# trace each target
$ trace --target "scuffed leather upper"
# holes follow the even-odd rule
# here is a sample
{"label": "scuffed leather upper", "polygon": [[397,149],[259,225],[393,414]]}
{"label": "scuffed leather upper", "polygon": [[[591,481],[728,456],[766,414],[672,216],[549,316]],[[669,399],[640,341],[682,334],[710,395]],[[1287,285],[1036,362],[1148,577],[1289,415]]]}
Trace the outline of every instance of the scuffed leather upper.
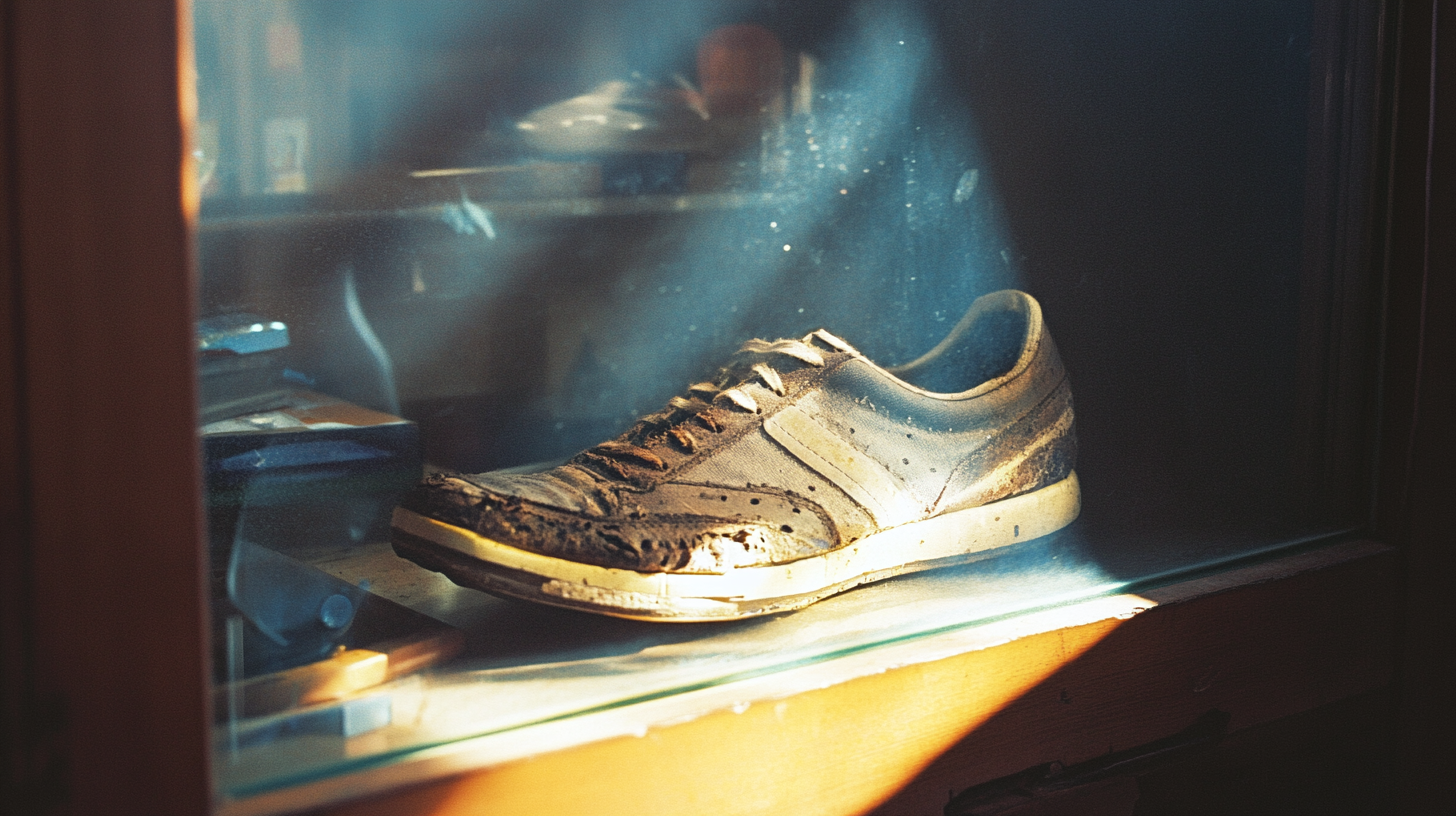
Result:
{"label": "scuffed leather upper", "polygon": [[737,567],[786,562],[821,554],[883,529],[1034,490],[1066,478],[1075,463],[1076,449],[1070,387],[1035,300],[1021,292],[1003,291],[980,297],[955,330],[975,339],[977,324],[1013,316],[1021,330],[1009,369],[957,393],[932,393],[909,385],[922,373],[944,382],[947,364],[974,369],[976,357],[953,343],[891,374],[854,351],[820,346],[824,364],[818,368],[785,357],[777,366],[785,393],[750,378],[738,384],[759,406],[756,414],[728,406],[714,412],[715,431],[693,423],[694,451],[673,442],[663,428],[638,426],[619,439],[651,452],[661,465],[629,458],[611,460],[585,451],[566,464],[540,473],[439,474],[429,478],[402,500],[406,508],[520,548],[579,562],[641,571],[722,572]]}

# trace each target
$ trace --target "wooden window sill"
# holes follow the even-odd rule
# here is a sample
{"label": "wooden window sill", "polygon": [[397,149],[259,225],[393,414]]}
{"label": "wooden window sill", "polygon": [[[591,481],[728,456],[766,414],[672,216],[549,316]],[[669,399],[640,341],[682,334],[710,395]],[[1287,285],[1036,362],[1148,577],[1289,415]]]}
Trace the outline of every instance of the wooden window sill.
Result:
{"label": "wooden window sill", "polygon": [[1249,728],[1379,687],[1391,677],[1395,551],[1377,542],[1352,540],[1143,592],[1099,597],[776,673],[448,745],[384,767],[223,804],[223,816],[286,811],[335,803],[324,812],[337,815],[499,812],[625,814],[678,813],[941,813],[948,793],[1050,761],[1072,764],[1174,734],[1213,708],[1231,714],[1230,731]]}

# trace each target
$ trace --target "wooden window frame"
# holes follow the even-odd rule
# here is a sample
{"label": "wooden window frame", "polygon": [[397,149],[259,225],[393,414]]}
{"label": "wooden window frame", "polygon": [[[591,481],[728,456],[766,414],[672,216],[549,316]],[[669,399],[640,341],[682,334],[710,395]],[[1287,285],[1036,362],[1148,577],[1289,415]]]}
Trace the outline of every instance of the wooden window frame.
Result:
{"label": "wooden window frame", "polygon": [[[184,187],[184,121],[190,29],[188,3],[8,0],[0,4],[0,87],[5,115],[0,160],[0,461],[0,647],[3,669],[5,800],[39,812],[191,814],[211,809],[206,606],[193,382],[194,248]],[[1428,0],[1380,5],[1389,61],[1381,71],[1387,99],[1367,157],[1375,157],[1369,221],[1332,221],[1331,245],[1353,280],[1378,283],[1382,319],[1352,352],[1380,350],[1384,374],[1375,414],[1378,487],[1368,532],[1396,550],[1365,555],[1389,566],[1391,582],[1306,580],[1298,600],[1314,605],[1361,596],[1393,614],[1394,650],[1365,655],[1368,682],[1390,683],[1399,709],[1391,716],[1403,770],[1397,794],[1409,810],[1452,799],[1439,785],[1452,751],[1442,724],[1450,718],[1444,624],[1451,617],[1453,528],[1442,514],[1452,499],[1453,350],[1455,231],[1456,149],[1456,10]],[[1362,414],[1329,420],[1336,430],[1373,423]],[[1343,240],[1364,240],[1369,252],[1339,255]],[[1328,466],[1337,479],[1363,466],[1358,460]],[[1099,726],[1083,724],[1083,740],[1106,739]],[[384,800],[435,808],[442,799]]]}

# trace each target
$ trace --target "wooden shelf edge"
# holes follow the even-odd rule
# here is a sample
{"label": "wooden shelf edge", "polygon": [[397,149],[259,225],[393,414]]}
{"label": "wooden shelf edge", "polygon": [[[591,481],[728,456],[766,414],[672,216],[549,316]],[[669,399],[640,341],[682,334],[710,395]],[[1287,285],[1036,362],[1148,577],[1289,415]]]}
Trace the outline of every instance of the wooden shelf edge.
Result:
{"label": "wooden shelf edge", "polygon": [[[697,811],[722,813],[859,812],[884,800],[908,804],[906,791],[932,786],[943,805],[946,778],[962,787],[1055,759],[1069,763],[1175,732],[1211,707],[1233,713],[1233,729],[1245,728],[1373,688],[1389,679],[1391,607],[1368,581],[1394,575],[1393,550],[1377,542],[1352,540],[1147,591],[1099,598],[883,648],[781,673],[437,748],[385,767],[220,805],[220,816],[275,813],[337,803],[331,813],[465,813],[483,806],[540,813],[639,813]],[[748,779],[762,796],[737,795]]]}

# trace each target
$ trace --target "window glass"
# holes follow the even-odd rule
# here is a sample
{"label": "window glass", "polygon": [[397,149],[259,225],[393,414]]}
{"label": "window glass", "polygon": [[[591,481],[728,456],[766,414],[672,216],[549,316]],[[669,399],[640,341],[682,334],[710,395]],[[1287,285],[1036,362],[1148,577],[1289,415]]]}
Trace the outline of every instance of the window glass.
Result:
{"label": "window glass", "polygon": [[[1310,192],[1350,183],[1328,162],[1323,51],[1334,26],[1307,3],[734,1],[710,2],[196,0],[200,388],[213,596],[219,794],[233,799],[418,758],[422,749],[514,733],[533,724],[803,664],[1001,615],[1151,583],[1322,538],[1361,523],[1359,467],[1331,468],[1329,417],[1350,405],[1330,384],[1327,339],[1336,260],[1316,245],[1328,211]],[[743,620],[675,625],[597,615],[583,589],[512,600],[456,585],[392,551],[391,513],[425,475],[549,467],[587,450],[585,473],[679,525],[708,511],[654,487],[696,455],[718,457],[683,483],[747,502],[768,562],[829,563],[858,537],[962,510],[1064,484],[1074,465],[1081,509],[1044,497],[1009,538],[905,578],[883,563],[862,574],[877,581],[783,613],[766,600]],[[971,404],[981,383],[1042,376],[1050,353],[1066,373],[1076,424],[1055,392]],[[790,465],[723,454],[703,402]],[[902,377],[817,379],[801,348],[834,362],[853,353]],[[756,356],[768,375],[733,355],[751,338],[801,340]],[[969,515],[913,534],[932,543],[961,536]],[[776,539],[774,512],[817,518]],[[600,447],[654,413],[662,428]],[[922,393],[962,394],[939,420]],[[661,543],[651,534],[624,543],[638,558]],[[570,562],[568,535],[537,549]],[[907,543],[890,556],[923,567]],[[968,438],[983,420],[995,444]],[[591,516],[577,506],[547,521]]]}

